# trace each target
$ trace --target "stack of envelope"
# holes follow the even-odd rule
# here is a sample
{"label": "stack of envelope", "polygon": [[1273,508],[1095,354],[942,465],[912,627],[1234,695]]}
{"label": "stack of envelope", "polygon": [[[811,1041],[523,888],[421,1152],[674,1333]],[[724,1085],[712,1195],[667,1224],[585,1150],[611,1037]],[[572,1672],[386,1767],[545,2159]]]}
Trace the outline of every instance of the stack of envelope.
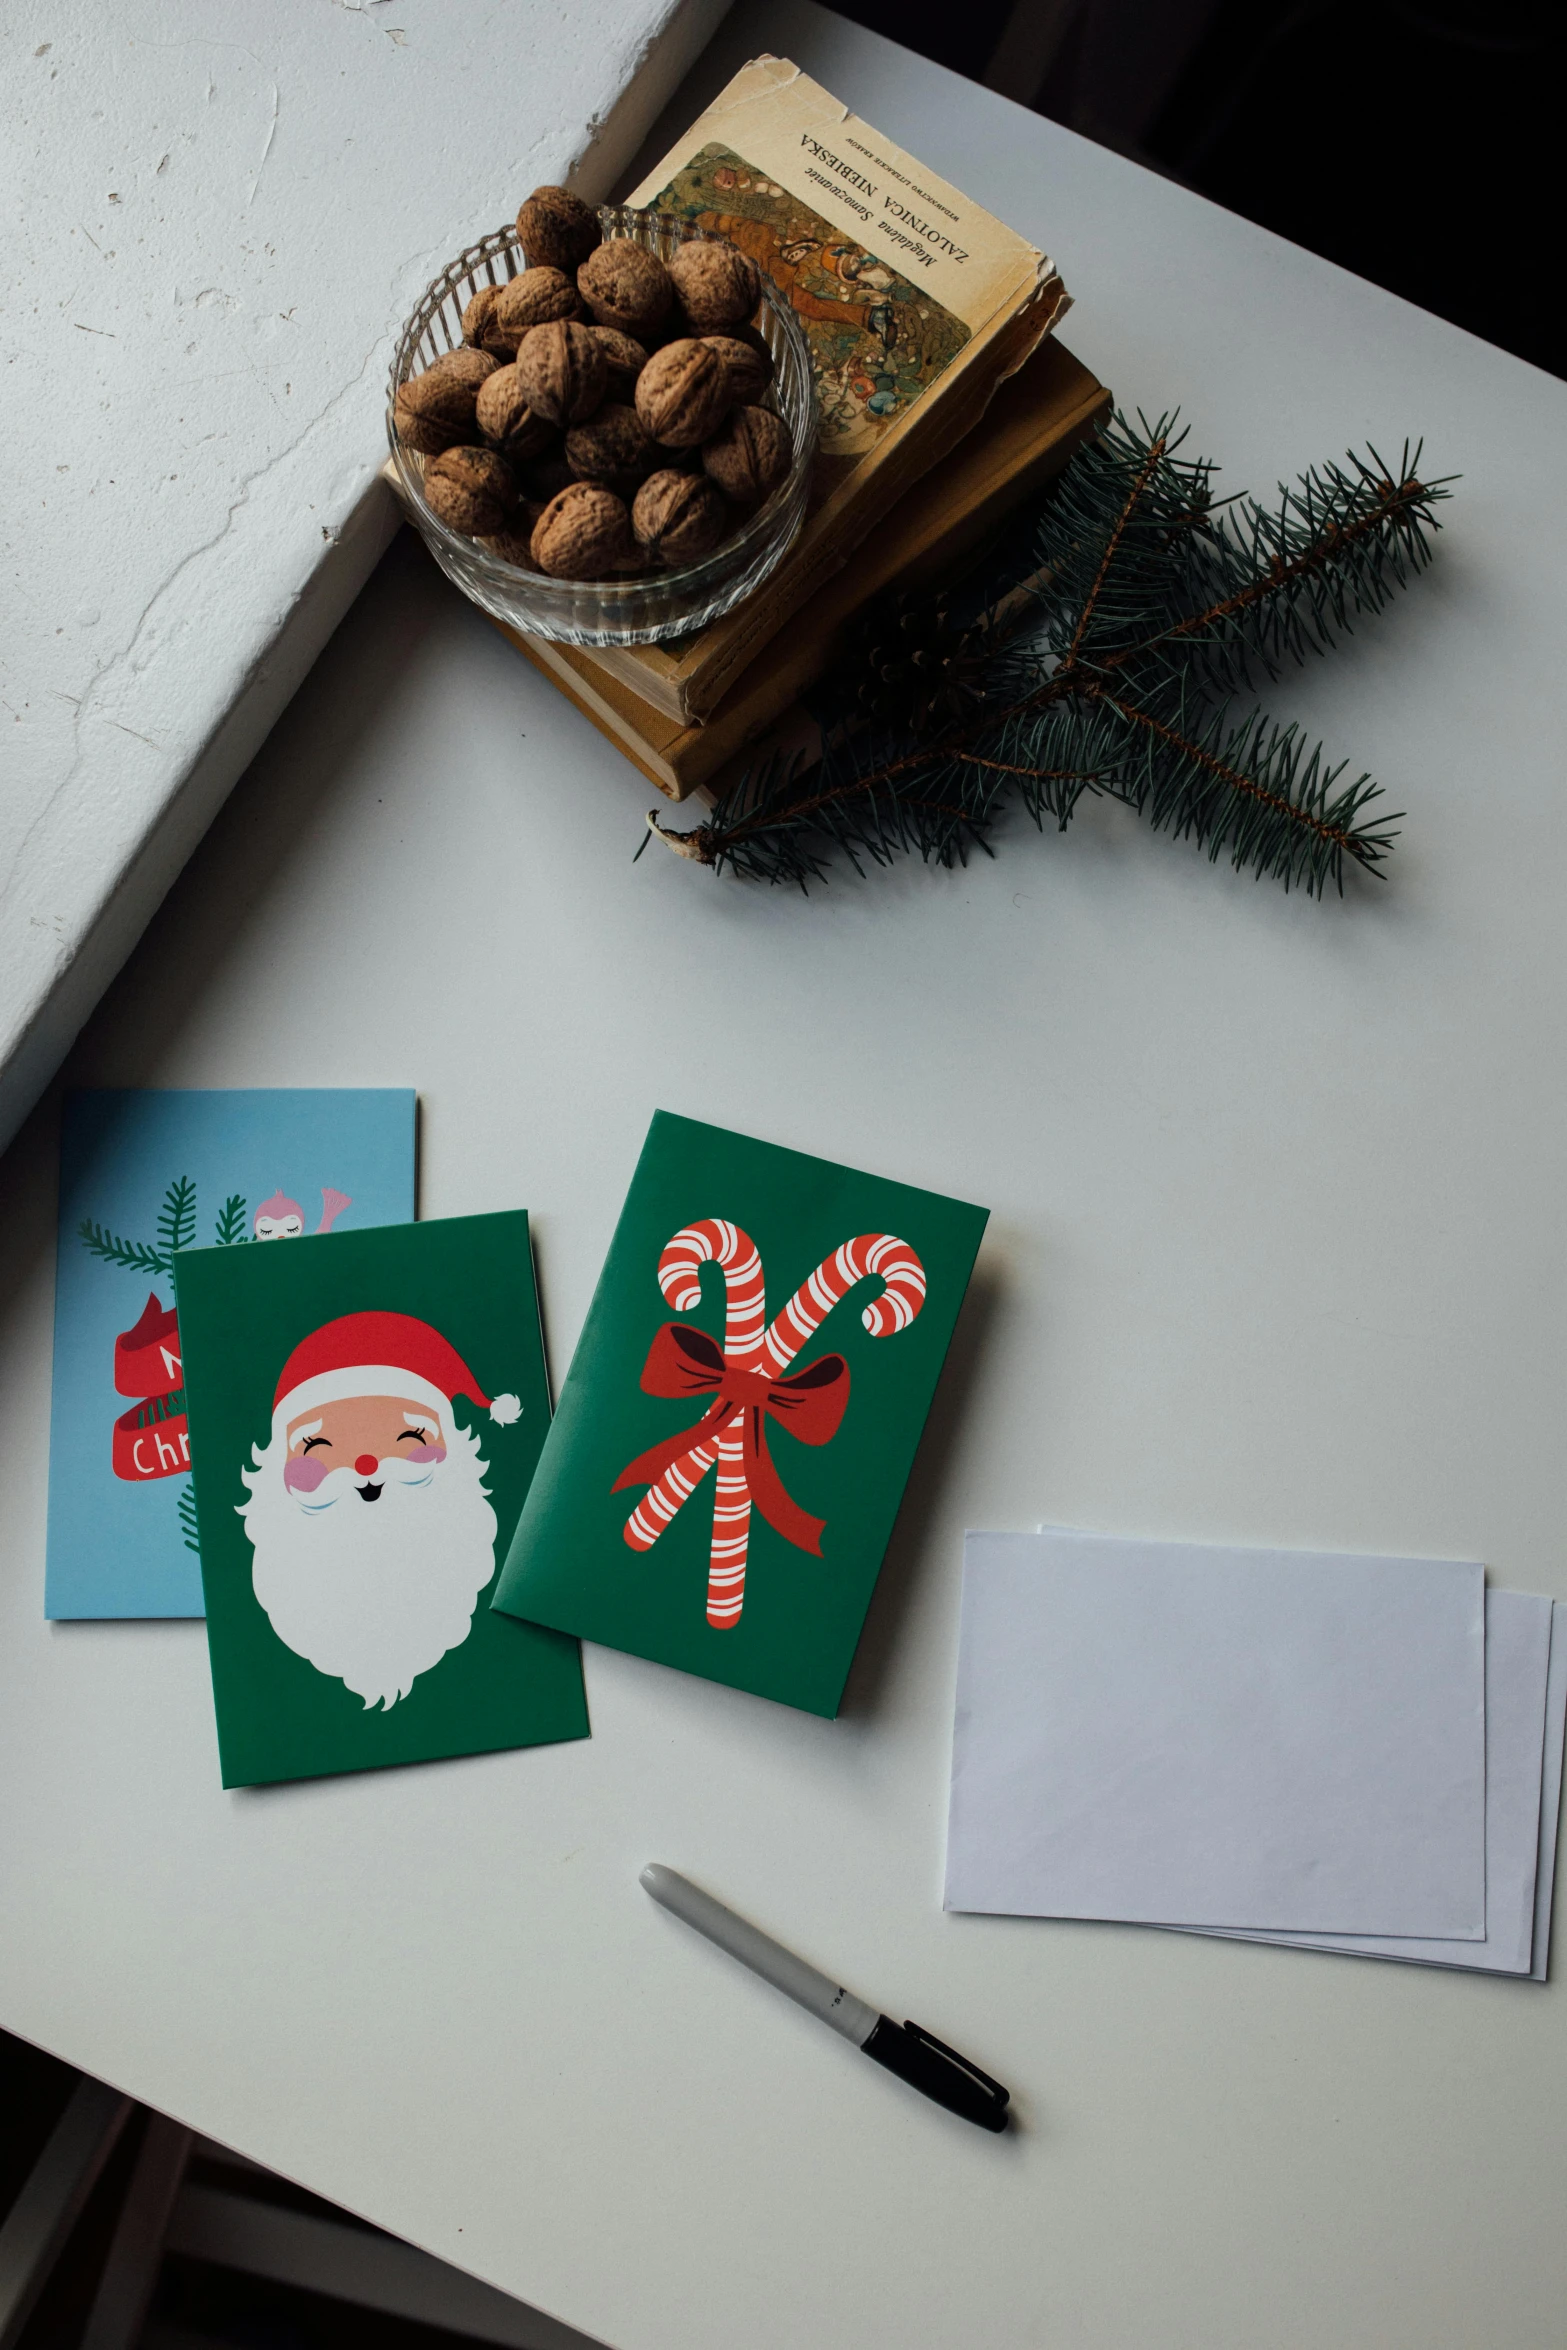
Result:
{"label": "stack of envelope", "polygon": [[945,1900],[949,1910],[1119,1921],[1545,1980],[1567,1709],[1567,1605],[1487,1586],[1478,1562],[1169,1544],[1048,1528],[1032,1534],[970,1533],[966,1545]]}

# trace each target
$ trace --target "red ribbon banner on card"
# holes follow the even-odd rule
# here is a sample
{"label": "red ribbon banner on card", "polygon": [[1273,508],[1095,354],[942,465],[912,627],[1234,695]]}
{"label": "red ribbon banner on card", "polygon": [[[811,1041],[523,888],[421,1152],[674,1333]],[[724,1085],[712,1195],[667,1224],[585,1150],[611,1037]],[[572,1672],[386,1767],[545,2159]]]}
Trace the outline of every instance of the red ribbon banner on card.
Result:
{"label": "red ribbon banner on card", "polygon": [[142,1481],[186,1473],[191,1466],[177,1318],[173,1308],[164,1308],[153,1292],[136,1325],[115,1339],[114,1376],[117,1392],[142,1399],[113,1423],[113,1474],[126,1481]]}

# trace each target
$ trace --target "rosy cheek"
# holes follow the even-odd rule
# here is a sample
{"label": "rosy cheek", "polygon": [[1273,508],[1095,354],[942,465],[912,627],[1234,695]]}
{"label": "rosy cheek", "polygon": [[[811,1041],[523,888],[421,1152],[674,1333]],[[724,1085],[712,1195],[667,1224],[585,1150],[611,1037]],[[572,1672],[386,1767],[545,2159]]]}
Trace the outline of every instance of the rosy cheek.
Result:
{"label": "rosy cheek", "polygon": [[284,1487],[291,1492],[308,1493],[314,1492],[329,1473],[331,1465],[318,1460],[311,1454],[288,1459],[284,1468]]}
{"label": "rosy cheek", "polygon": [[438,1442],[410,1447],[405,1457],[413,1462],[442,1462],[446,1456],[446,1449],[443,1443]]}

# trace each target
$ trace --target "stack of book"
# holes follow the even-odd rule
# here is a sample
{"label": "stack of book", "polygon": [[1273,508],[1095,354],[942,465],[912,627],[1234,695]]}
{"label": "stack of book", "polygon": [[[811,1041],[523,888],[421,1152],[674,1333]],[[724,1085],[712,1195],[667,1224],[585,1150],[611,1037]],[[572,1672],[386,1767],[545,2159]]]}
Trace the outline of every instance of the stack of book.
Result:
{"label": "stack of book", "polygon": [[[868,527],[864,538],[800,609],[791,609],[795,555],[743,606],[694,637],[670,646],[584,648],[523,635],[499,622],[503,632],[660,790],[675,801],[714,781],[747,747],[787,726],[790,709],[832,663],[862,608],[887,590],[936,578],[1011,507],[1055,474],[1108,413],[1109,393],[1060,344],[1051,340],[1000,388],[983,423],[935,472]],[[735,675],[731,650],[742,623],[751,648],[746,662]]]}
{"label": "stack of book", "polygon": [[585,648],[502,631],[661,792],[676,800],[711,787],[759,739],[789,735],[792,709],[835,658],[862,607],[891,588],[935,578],[1059,468],[1107,416],[1111,395],[1051,335],[1069,301],[1053,262],[846,109],[787,60],[765,57],[748,64],[629,199],[720,233],[749,253],[794,305],[812,349],[821,437],[807,522],[789,555],[753,596],[705,629],[668,645]]}

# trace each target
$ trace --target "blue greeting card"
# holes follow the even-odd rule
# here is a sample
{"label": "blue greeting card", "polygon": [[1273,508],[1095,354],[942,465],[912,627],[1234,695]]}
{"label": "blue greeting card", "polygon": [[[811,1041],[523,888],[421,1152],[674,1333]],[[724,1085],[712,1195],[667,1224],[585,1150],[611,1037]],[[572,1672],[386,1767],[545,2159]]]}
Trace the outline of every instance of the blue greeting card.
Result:
{"label": "blue greeting card", "polygon": [[415,1093],[410,1090],[292,1090],[88,1091],[66,1097],[62,1123],[45,1611],[49,1618],[198,1617],[204,1611],[171,1260],[181,1247],[272,1245],[309,1233],[411,1222],[415,1204]]}

